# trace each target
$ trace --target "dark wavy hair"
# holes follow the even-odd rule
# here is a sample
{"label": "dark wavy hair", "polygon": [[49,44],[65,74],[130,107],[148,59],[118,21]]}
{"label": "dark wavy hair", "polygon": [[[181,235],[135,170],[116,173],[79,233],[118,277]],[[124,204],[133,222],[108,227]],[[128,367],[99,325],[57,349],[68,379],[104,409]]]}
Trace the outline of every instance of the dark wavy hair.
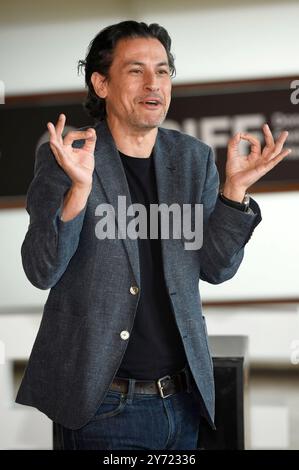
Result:
{"label": "dark wavy hair", "polygon": [[86,58],[78,61],[78,75],[84,68],[85,78],[85,84],[88,89],[87,97],[84,103],[84,107],[88,114],[97,120],[105,119],[106,113],[105,99],[100,98],[95,92],[91,80],[92,73],[96,71],[107,78],[109,74],[109,70],[113,60],[113,54],[118,41],[122,39],[147,38],[154,38],[159,40],[166,50],[171,76],[175,76],[175,72],[174,57],[171,52],[171,39],[166,29],[156,23],[148,24],[143,22],[129,21],[124,21],[109,26],[100,31],[90,43],[88,47]]}

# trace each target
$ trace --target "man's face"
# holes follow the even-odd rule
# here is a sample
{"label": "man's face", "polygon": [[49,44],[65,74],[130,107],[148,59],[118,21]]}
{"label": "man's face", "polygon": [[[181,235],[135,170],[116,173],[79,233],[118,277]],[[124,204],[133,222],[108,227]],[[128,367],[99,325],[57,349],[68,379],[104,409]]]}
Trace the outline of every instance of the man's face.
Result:
{"label": "man's face", "polygon": [[171,101],[171,79],[166,50],[158,39],[151,38],[138,38],[127,40],[123,39],[118,42],[114,52],[113,61],[109,71],[109,77],[103,83],[106,106],[108,120],[112,120],[135,129],[151,129],[160,125],[165,119]]}

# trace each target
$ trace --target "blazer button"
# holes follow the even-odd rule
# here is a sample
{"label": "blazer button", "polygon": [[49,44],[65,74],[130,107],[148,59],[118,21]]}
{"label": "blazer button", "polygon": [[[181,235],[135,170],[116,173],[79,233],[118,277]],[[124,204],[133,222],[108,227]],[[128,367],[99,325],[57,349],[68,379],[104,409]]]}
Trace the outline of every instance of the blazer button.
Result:
{"label": "blazer button", "polygon": [[134,295],[138,294],[139,290],[140,289],[136,286],[131,286],[130,288],[130,292],[133,296]]}
{"label": "blazer button", "polygon": [[128,331],[125,330],[120,333],[120,337],[124,340],[127,340],[128,339],[130,335]]}

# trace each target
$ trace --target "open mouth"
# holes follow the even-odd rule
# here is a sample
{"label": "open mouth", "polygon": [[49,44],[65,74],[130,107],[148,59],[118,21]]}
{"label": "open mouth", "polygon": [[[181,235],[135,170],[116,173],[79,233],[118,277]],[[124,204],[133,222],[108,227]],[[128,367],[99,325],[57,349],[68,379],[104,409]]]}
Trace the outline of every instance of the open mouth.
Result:
{"label": "open mouth", "polygon": [[142,104],[149,108],[156,108],[160,106],[161,105],[161,101],[159,100],[144,100],[146,101],[142,101],[141,104]]}

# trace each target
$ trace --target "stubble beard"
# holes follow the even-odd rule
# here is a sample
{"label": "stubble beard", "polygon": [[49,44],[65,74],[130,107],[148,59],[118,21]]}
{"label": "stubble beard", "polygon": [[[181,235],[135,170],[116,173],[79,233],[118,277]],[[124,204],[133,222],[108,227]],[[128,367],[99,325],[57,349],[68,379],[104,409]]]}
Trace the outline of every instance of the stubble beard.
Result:
{"label": "stubble beard", "polygon": [[164,111],[166,110],[162,110],[160,114],[156,117],[151,117],[147,118],[136,113],[132,113],[129,117],[129,121],[131,125],[135,128],[140,129],[153,129],[159,127],[164,121],[166,117],[167,112]]}

